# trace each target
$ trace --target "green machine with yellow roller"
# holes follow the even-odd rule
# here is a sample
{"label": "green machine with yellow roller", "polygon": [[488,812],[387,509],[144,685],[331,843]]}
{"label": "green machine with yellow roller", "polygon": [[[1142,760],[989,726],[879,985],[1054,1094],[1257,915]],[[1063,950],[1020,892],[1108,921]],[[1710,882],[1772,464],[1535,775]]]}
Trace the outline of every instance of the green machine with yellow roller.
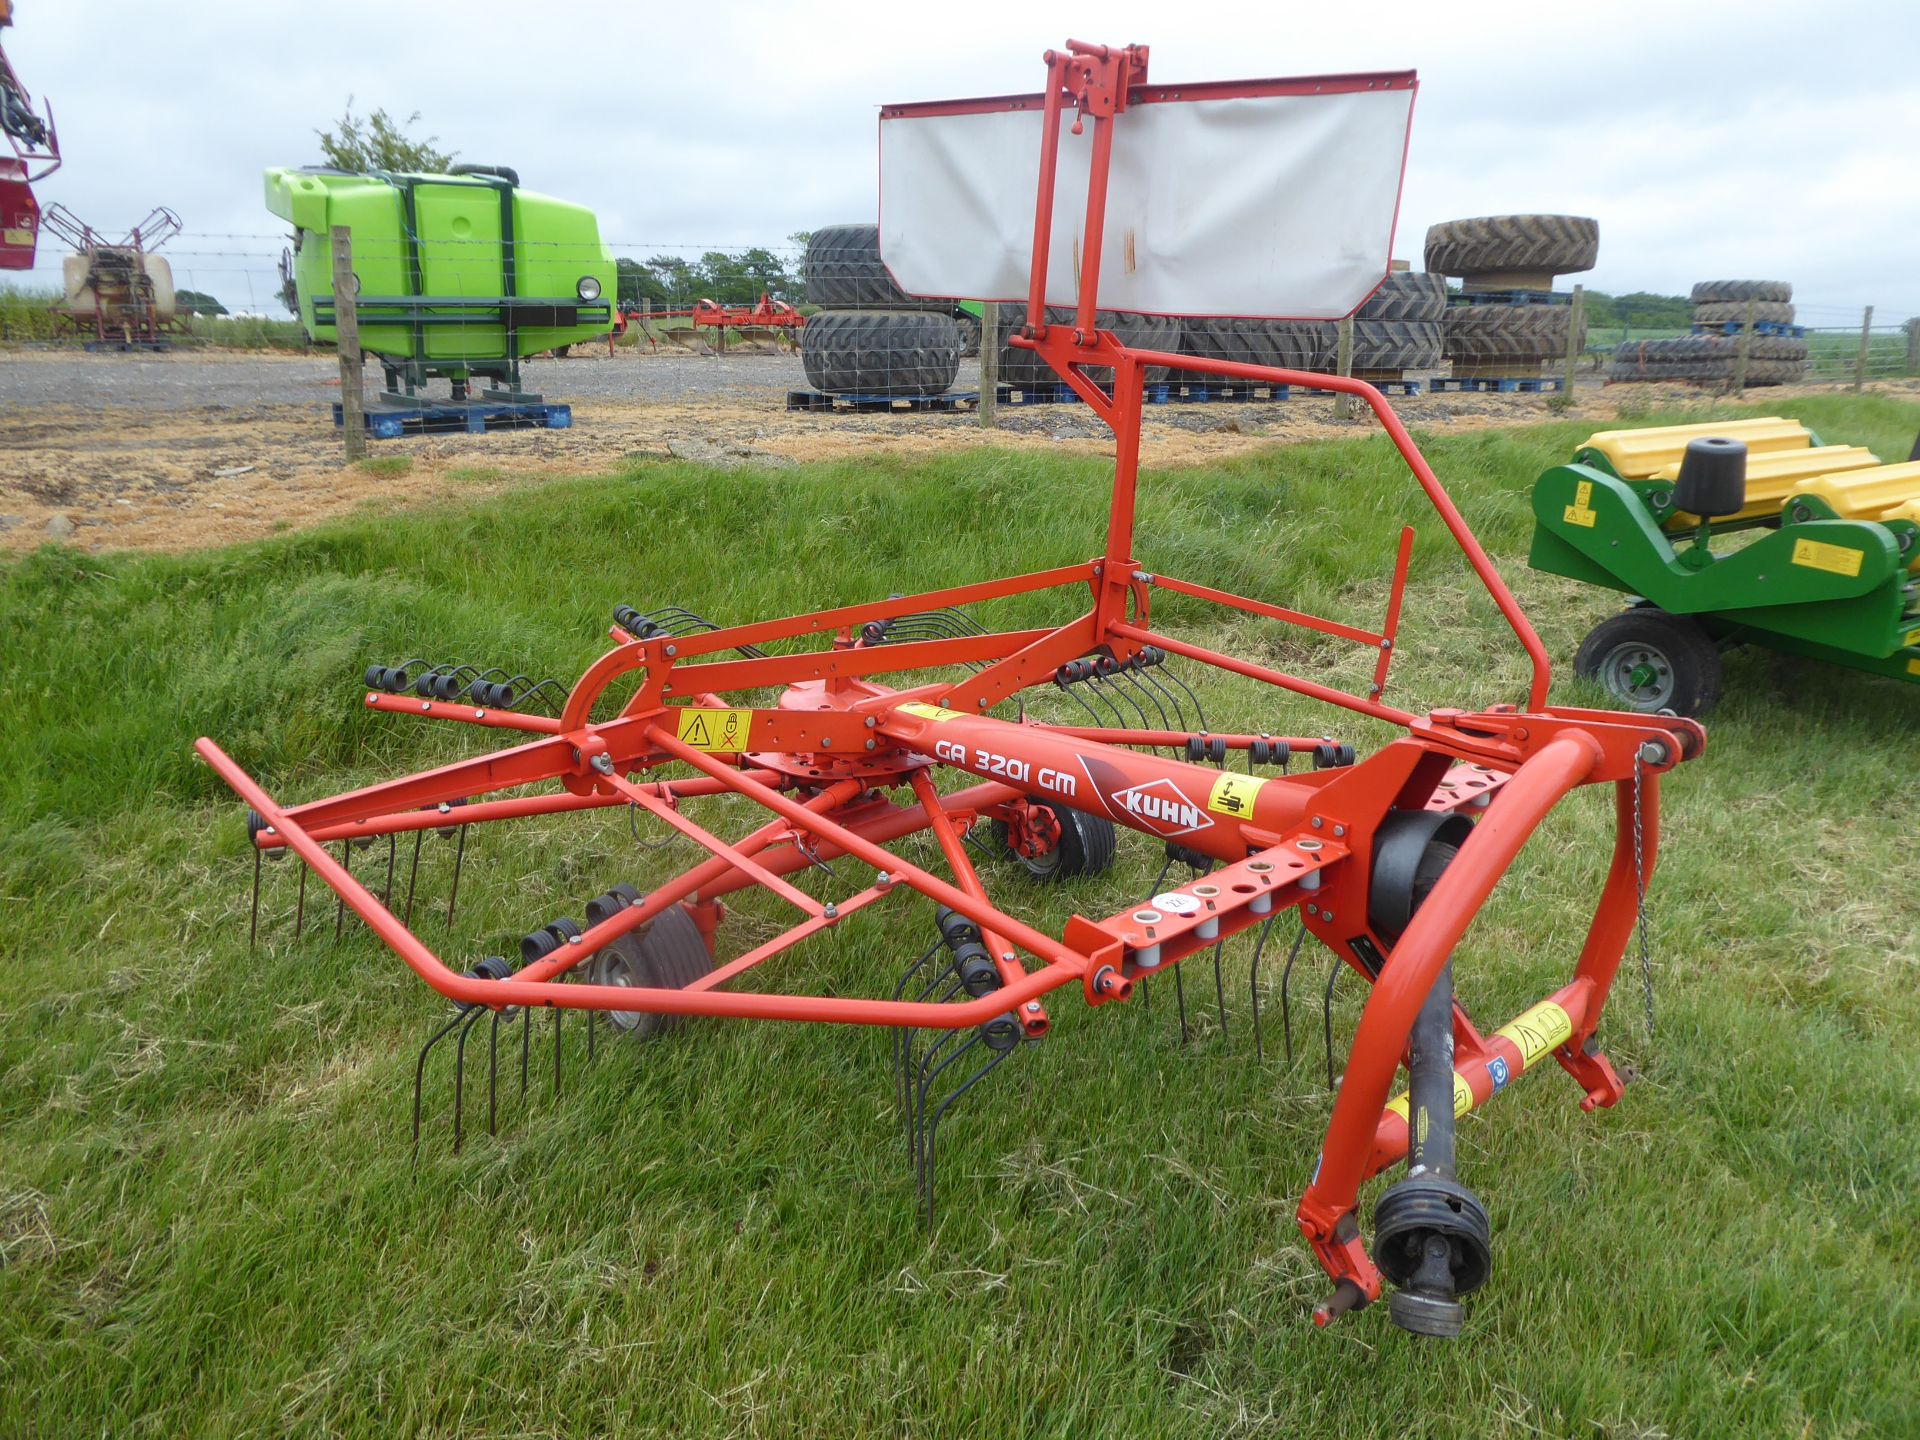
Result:
{"label": "green machine with yellow roller", "polygon": [[1742,643],[1757,645],[1920,683],[1920,441],[1905,463],[1886,464],[1864,447],[1825,443],[1796,420],[1765,418],[1603,432],[1590,436],[1568,463],[1545,471],[1533,488],[1532,568],[1627,593],[1630,607],[1598,625],[1580,646],[1575,668],[1633,710],[1699,715],[1711,709],[1723,690],[1722,652]]}
{"label": "green machine with yellow roller", "polygon": [[325,167],[271,168],[264,177],[267,209],[295,226],[294,244],[282,267],[294,289],[303,326],[316,342],[334,341],[336,310],[330,230],[345,225],[351,234],[355,307],[361,348],[380,358],[392,400],[412,397],[433,376],[450,379],[455,400],[467,400],[469,379],[486,376],[505,388],[486,392],[489,400],[538,400],[520,391],[521,359],[606,333],[612,328],[616,271],[592,210],[520,188],[516,172],[504,166],[456,165],[447,174],[354,173]]}

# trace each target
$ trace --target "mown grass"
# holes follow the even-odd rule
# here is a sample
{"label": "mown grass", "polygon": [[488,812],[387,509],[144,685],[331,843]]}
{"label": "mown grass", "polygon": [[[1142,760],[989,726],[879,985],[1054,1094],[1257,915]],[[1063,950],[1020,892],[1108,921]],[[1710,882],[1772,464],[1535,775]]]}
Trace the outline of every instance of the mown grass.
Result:
{"label": "mown grass", "polygon": [[[1914,691],[1764,653],[1736,655],[1708,756],[1672,779],[1651,923],[1660,1020],[1649,1044],[1628,981],[1601,1037],[1640,1077],[1616,1111],[1587,1117],[1551,1068],[1463,1124],[1463,1171],[1495,1216],[1495,1273],[1458,1345],[1415,1344],[1373,1311],[1320,1333],[1304,1317],[1325,1286],[1292,1227],[1330,1105],[1317,1036],[1321,964],[1295,992],[1296,1057],[1278,1054],[1277,963],[1266,965],[1267,1061],[1251,1053],[1244,953],[1229,961],[1229,1031],[1222,1036],[1202,968],[1188,978],[1196,1031],[1180,1046],[1168,994],[1093,1014],[1062,998],[1052,1037],[994,1076],[943,1135],[942,1227],[930,1244],[915,1223],[882,1034],[797,1027],[697,1025],[646,1051],[567,1052],[566,1095],[509,1099],[503,1135],[450,1155],[443,1085],[416,1165],[405,1132],[413,1051],[444,1008],[369,937],[316,903],[296,944],[291,866],[269,867],[263,945],[249,953],[242,812],[187,748],[208,732],[289,802],[469,751],[480,741],[362,712],[356,675],[367,660],[428,653],[569,675],[594,655],[612,603],[680,603],[728,621],[1082,559],[1093,551],[1107,496],[1099,462],[980,452],[764,473],[657,464],[179,558],[36,553],[0,571],[0,954],[0,1434],[916,1435],[1901,1436],[1920,1431],[1920,951],[1911,780]],[[1373,439],[1278,448],[1223,467],[1152,475],[1143,489],[1142,562],[1344,616],[1377,616],[1398,524],[1421,513],[1386,446]],[[690,860],[684,845],[637,851],[618,818],[477,834],[450,934],[423,900],[416,927],[462,964],[622,879],[646,887]],[[1497,1024],[1567,969],[1606,860],[1607,802],[1590,794],[1558,812],[1473,929],[1457,965],[1465,1002]],[[1612,601],[1524,569],[1527,483],[1591,426],[1428,436],[1427,451],[1562,658]],[[1448,545],[1423,523],[1393,688],[1409,706],[1517,699],[1523,671]],[[782,984],[878,993],[931,933],[923,910],[900,904],[793,956]],[[1163,622],[1325,678],[1353,680],[1367,657],[1164,602]],[[1110,876],[1055,893],[995,885],[1048,923],[1111,912],[1142,892],[1158,859],[1137,843]],[[1845,397],[1784,405],[1823,432],[1904,456],[1920,406]],[[1383,738],[1377,729],[1229,685],[1209,688],[1214,724]],[[770,934],[779,913],[747,899],[722,934],[735,947]],[[428,844],[421,896],[444,896],[451,847]],[[1033,600],[988,616],[1028,624],[1053,611]],[[1335,1033],[1349,1033],[1360,996],[1341,990]]]}

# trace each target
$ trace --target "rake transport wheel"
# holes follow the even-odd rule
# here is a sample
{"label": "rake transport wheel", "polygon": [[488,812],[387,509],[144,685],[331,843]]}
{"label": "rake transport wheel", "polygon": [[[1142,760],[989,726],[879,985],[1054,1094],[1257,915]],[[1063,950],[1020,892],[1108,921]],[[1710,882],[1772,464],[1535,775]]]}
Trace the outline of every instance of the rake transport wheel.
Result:
{"label": "rake transport wheel", "polygon": [[[587,962],[588,983],[640,988],[681,988],[713,970],[713,959],[694,921],[681,905],[669,907],[640,934],[629,933],[615,939]],[[632,1035],[636,1041],[647,1041],[676,1027],[683,1017],[633,1011],[608,1011],[605,1018],[616,1031]]]}
{"label": "rake transport wheel", "polygon": [[1014,847],[1007,822],[992,821],[991,830],[994,845],[1018,863],[1030,878],[1043,883],[1055,883],[1072,877],[1100,875],[1111,867],[1116,854],[1116,830],[1109,819],[1062,805],[1041,806],[1057,819],[1060,832],[1051,847],[1040,853],[1027,856]]}
{"label": "rake transport wheel", "polygon": [[1598,625],[1582,644],[1575,658],[1576,673],[1603,686],[1620,704],[1640,713],[1669,712],[1686,716],[1704,715],[1716,705],[1722,692],[1724,669],[1718,646],[1695,621],[1644,605],[1616,615]]}

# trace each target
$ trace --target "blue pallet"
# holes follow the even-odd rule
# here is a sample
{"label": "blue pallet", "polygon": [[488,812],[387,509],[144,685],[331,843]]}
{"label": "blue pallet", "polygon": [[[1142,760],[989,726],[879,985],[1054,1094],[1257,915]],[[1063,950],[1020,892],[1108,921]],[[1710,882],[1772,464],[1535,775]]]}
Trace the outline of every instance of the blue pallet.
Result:
{"label": "blue pallet", "polygon": [[[1793,338],[1805,338],[1806,327],[1792,323],[1756,321],[1753,325],[1753,333],[1760,335]],[[1737,336],[1742,328],[1742,321],[1729,321],[1722,324],[1706,324],[1696,323],[1691,327],[1694,335],[1716,335]]]}
{"label": "blue pallet", "polygon": [[[413,405],[375,404],[367,407],[362,416],[369,438],[390,439],[411,435],[445,433],[484,434],[487,430],[536,428],[559,429],[571,428],[571,407],[563,404],[487,402],[423,402]],[[331,406],[335,426],[344,427],[343,406],[337,401]]]}
{"label": "blue pallet", "polygon": [[905,396],[854,393],[834,394],[797,390],[787,392],[786,407],[789,411],[867,413],[950,413],[976,408],[980,392],[945,392],[933,395]]}
{"label": "blue pallet", "polygon": [[1458,377],[1432,380],[1430,384],[1435,393],[1454,391],[1485,393],[1552,393],[1564,390],[1564,379],[1560,377]]}
{"label": "blue pallet", "polygon": [[1524,290],[1494,290],[1477,292],[1449,292],[1449,300],[1455,305],[1572,305],[1572,292],[1548,292]]}

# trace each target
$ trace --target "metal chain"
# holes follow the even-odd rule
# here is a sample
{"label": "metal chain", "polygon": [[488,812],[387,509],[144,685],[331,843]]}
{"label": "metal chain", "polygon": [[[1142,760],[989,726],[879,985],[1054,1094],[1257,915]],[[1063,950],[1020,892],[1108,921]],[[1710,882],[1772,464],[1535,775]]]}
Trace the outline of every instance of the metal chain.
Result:
{"label": "metal chain", "polygon": [[1644,1017],[1647,1042],[1652,1043],[1655,1025],[1655,1002],[1645,900],[1646,896],[1644,839],[1642,801],[1643,761],[1636,752],[1633,773],[1633,810],[1634,856],[1636,879],[1636,921],[1643,988]]}

